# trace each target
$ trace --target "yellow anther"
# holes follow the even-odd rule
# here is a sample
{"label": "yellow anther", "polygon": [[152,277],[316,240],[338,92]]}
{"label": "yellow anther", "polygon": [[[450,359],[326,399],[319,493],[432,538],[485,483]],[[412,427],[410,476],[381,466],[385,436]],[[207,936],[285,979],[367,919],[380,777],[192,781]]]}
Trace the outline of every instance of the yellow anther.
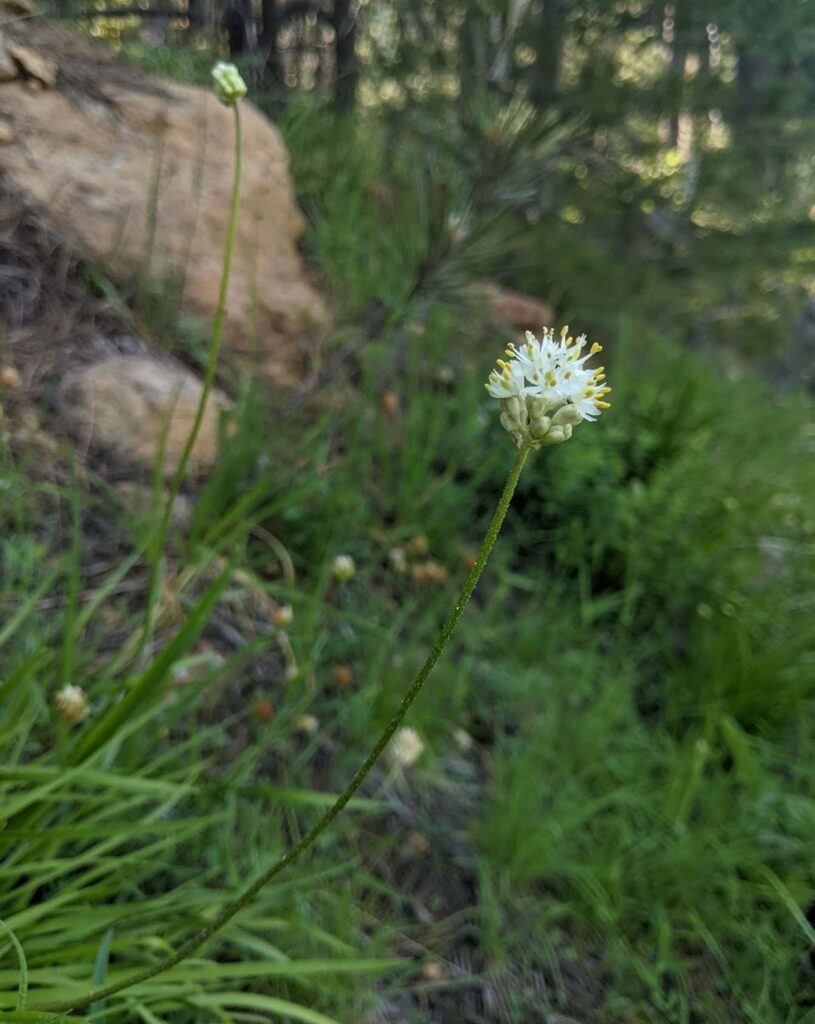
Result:
{"label": "yellow anther", "polygon": [[501,359],[497,359],[497,365],[503,368],[503,369],[507,369],[509,368],[509,364],[505,361]]}
{"label": "yellow anther", "polygon": [[611,393],[612,389],[611,387],[606,386],[599,390],[599,394],[606,394]]}
{"label": "yellow anther", "polygon": [[594,380],[598,382],[603,380],[606,379],[606,375],[603,373],[595,373]]}
{"label": "yellow anther", "polygon": [[590,354],[596,354],[602,351],[602,346],[596,342],[591,345]]}
{"label": "yellow anther", "polygon": [[592,397],[595,393],[594,389],[590,387],[587,387],[584,392],[584,396],[588,398]]}
{"label": "yellow anther", "polygon": [[596,400],[594,403],[595,408],[602,410],[603,409],[607,409],[611,407],[610,403],[600,400]]}
{"label": "yellow anther", "polygon": [[573,336],[570,336],[566,338],[565,343],[566,347],[570,347],[573,344],[574,340]]}
{"label": "yellow anther", "polygon": [[561,330],[561,337],[564,338],[568,335],[569,328],[568,325],[564,325]]}

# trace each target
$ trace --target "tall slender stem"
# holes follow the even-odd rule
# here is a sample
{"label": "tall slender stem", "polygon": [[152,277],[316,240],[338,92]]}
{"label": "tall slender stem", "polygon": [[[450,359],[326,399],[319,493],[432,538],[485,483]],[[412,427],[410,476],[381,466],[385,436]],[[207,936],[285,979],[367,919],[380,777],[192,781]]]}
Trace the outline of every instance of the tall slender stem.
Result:
{"label": "tall slender stem", "polygon": [[171,482],[155,539],[152,553],[144,629],[141,644],[141,652],[145,649],[151,638],[155,622],[155,608],[160,577],[160,570],[174,504],[183,482],[203,421],[207,403],[213,387],[222,340],[222,332],[236,239],[242,171],[242,129],[239,105],[236,101],[232,106],[235,122],[234,145],[234,178],[217,307],[215,313],[204,381],[193,424]]}
{"label": "tall slender stem", "polygon": [[525,446],[520,449],[512,466],[497,506],[472,568],[463,585],[453,608],[443,625],[430,652],[395,713],[372,749],[343,792],[307,833],[282,857],[266,869],[235,899],[227,904],[210,923],[202,928],[167,958],[106,987],[90,992],[85,996],[34,1008],[57,1012],[85,1009],[94,1001],[106,998],[160,974],[189,957],[248,905],[264,886],[307,850],[341,812],[360,787],[398,728],[402,723],[451,637],[471,597],[495,543],[506,515],[519,478],[530,449]]}

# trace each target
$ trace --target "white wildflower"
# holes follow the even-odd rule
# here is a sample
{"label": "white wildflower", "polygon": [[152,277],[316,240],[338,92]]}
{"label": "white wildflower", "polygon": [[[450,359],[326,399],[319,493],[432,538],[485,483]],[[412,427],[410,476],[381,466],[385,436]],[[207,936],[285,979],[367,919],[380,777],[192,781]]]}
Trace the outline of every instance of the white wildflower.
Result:
{"label": "white wildflower", "polygon": [[354,559],[348,554],[338,554],[334,559],[332,565],[332,573],[335,578],[341,582],[346,582],[352,578],[355,574],[356,570]]}
{"label": "white wildflower", "polygon": [[573,339],[565,326],[557,340],[553,330],[544,328],[540,340],[527,331],[525,343],[519,347],[511,344],[507,351],[508,361],[499,359],[485,386],[490,395],[500,400],[502,408],[501,423],[512,434],[518,446],[527,445],[536,448],[563,442],[571,437],[572,428],[583,420],[593,421],[609,404],[604,398],[612,389],[604,385],[605,377],[604,368],[588,369],[584,365],[591,356],[601,351],[601,346],[594,343],[584,355],[587,342],[585,335]]}
{"label": "white wildflower", "polygon": [[395,733],[388,746],[388,753],[393,763],[403,768],[408,768],[416,762],[424,751],[424,745],[417,731],[410,727],[402,727]]}
{"label": "white wildflower", "polygon": [[302,714],[297,716],[294,722],[295,728],[300,732],[310,735],[315,734],[319,728],[319,722],[317,718],[310,714]]}
{"label": "white wildflower", "polygon": [[247,94],[247,85],[234,64],[218,61],[211,72],[214,83],[215,93],[220,102],[226,106],[234,106],[240,98]]}
{"label": "white wildflower", "polygon": [[79,686],[68,684],[55,694],[54,701],[57,712],[62,719],[70,725],[78,724],[87,715],[89,708],[88,699],[83,689]]}

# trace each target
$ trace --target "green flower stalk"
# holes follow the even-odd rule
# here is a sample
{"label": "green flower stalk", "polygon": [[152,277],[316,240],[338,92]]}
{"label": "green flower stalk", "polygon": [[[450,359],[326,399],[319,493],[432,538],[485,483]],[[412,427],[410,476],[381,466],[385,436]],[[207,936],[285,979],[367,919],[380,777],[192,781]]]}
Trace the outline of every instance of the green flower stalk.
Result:
{"label": "green flower stalk", "polygon": [[238,101],[248,90],[235,65],[218,62],[212,70],[215,93],[220,102],[233,109],[235,126],[234,147],[234,177],[218,300],[214,318],[204,381],[192,428],[172,479],[154,542],[141,651],[145,649],[152,636],[162,561],[174,505],[184,479],[203,421],[207,403],[213,387],[222,341],[222,332],[236,239],[242,172],[242,127]]}

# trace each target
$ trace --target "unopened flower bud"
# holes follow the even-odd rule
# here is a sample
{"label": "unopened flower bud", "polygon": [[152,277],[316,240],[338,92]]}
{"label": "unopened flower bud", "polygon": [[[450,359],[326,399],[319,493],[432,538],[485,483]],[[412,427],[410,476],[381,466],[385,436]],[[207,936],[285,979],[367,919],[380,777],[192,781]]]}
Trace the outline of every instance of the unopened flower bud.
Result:
{"label": "unopened flower bud", "polygon": [[54,702],[57,712],[64,721],[70,725],[78,724],[87,714],[89,709],[87,697],[82,687],[68,684],[58,691],[54,698]]}
{"label": "unopened flower bud", "polygon": [[424,750],[424,745],[417,731],[410,727],[402,727],[395,734],[388,745],[388,753],[394,764],[404,768],[412,766],[419,758]]}
{"label": "unopened flower bud", "polygon": [[335,578],[341,582],[348,582],[355,574],[356,568],[354,560],[350,555],[344,554],[339,554],[334,559],[332,565],[332,573]]}
{"label": "unopened flower bud", "polygon": [[560,426],[552,426],[543,438],[541,442],[542,447],[550,446],[564,442],[570,439],[572,434],[572,428],[570,424]]}
{"label": "unopened flower bud", "polygon": [[256,718],[263,724],[268,723],[274,715],[274,707],[270,701],[266,698],[260,697],[255,703],[254,710]]}
{"label": "unopened flower bud", "polygon": [[553,425],[561,426],[566,425],[574,426],[578,424],[582,421],[583,417],[579,410],[573,405],[567,404],[556,412],[551,421]]}
{"label": "unopened flower bud", "polygon": [[408,568],[407,560],[404,549],[398,546],[391,549],[389,553],[389,559],[394,570],[399,573],[406,573]]}
{"label": "unopened flower bud", "polygon": [[215,93],[220,102],[226,106],[236,106],[237,100],[247,94],[247,86],[235,65],[230,63],[218,61],[211,72],[214,83]]}
{"label": "unopened flower bud", "polygon": [[553,421],[545,415],[535,419],[531,419],[529,431],[532,438],[536,440],[542,440],[549,431]]}
{"label": "unopened flower bud", "polygon": [[272,614],[272,619],[273,623],[277,628],[284,629],[288,627],[292,622],[294,617],[294,612],[292,606],[287,604],[276,608]]}
{"label": "unopened flower bud", "polygon": [[310,735],[316,733],[319,728],[319,721],[315,716],[308,714],[303,714],[296,717],[294,724],[296,729],[301,732]]}
{"label": "unopened flower bud", "polygon": [[526,400],[527,411],[531,419],[540,419],[546,415],[551,403],[546,399],[541,396],[533,395],[529,395]]}
{"label": "unopened flower bud", "polygon": [[17,390],[21,387],[22,383],[21,377],[18,371],[12,365],[5,365],[0,371],[0,385],[9,390]]}
{"label": "unopened flower bud", "polygon": [[338,665],[334,671],[334,682],[338,687],[343,688],[350,686],[354,678],[352,669],[347,665]]}
{"label": "unopened flower bud", "polygon": [[406,545],[407,552],[411,555],[426,555],[430,549],[429,541],[425,534],[418,534],[409,539]]}
{"label": "unopened flower bud", "polygon": [[524,433],[527,422],[527,408],[525,400],[523,396],[514,396],[501,400],[502,411],[500,419],[502,424],[506,430],[512,433]]}

